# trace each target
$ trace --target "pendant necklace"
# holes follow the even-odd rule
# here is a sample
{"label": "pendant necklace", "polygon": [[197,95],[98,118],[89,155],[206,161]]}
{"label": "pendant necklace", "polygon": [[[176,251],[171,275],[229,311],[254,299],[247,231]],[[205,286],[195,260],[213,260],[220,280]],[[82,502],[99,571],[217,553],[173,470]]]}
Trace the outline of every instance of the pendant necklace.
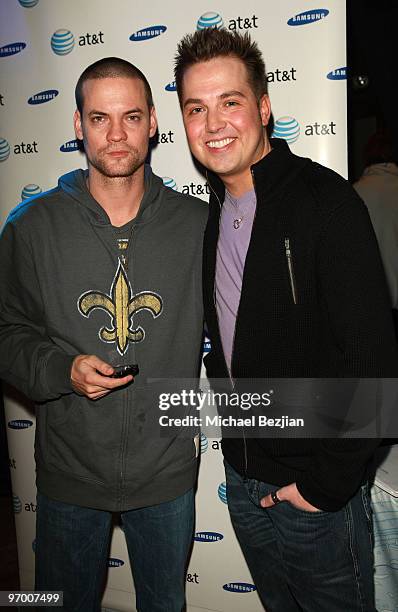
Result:
{"label": "pendant necklace", "polygon": [[244,215],[241,216],[241,217],[234,219],[233,224],[233,226],[235,230],[239,229],[243,221]]}

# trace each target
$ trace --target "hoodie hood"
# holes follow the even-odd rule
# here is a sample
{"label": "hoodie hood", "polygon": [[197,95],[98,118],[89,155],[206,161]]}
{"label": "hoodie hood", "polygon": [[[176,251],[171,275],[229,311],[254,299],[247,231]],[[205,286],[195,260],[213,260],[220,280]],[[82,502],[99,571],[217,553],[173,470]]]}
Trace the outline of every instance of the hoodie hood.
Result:
{"label": "hoodie hood", "polygon": [[[81,206],[85,207],[89,214],[90,221],[95,224],[106,225],[110,225],[110,220],[106,212],[90,193],[87,187],[88,170],[78,169],[61,176],[58,182],[58,187],[71,198]],[[161,190],[163,186],[162,180],[153,173],[149,165],[145,164],[145,189],[143,197],[141,201],[138,213],[135,219],[135,223],[146,223],[158,212],[161,202]]]}

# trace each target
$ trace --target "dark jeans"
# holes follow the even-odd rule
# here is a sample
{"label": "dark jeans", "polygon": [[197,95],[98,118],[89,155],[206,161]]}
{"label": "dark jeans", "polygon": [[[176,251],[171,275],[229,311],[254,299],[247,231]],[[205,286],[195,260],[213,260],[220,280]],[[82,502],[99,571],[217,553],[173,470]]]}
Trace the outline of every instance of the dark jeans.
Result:
{"label": "dark jeans", "polygon": [[[64,594],[64,612],[99,612],[107,563],[112,517],[110,512],[82,507],[59,502],[38,493],[37,502],[36,550],[36,590],[62,590]],[[172,501],[153,506],[121,513],[122,520],[135,584],[137,611],[142,612],[182,612],[185,600],[185,573],[188,555],[193,536],[194,516],[194,494],[192,489],[182,496]]]}
{"label": "dark jeans", "polygon": [[244,479],[226,463],[227,497],[229,510],[234,528],[260,597],[268,612],[375,612],[373,577],[373,550],[370,502],[368,486],[364,485],[344,508],[336,512],[310,512],[299,510],[287,501],[265,510],[260,505],[260,499],[279,487],[252,479]]}

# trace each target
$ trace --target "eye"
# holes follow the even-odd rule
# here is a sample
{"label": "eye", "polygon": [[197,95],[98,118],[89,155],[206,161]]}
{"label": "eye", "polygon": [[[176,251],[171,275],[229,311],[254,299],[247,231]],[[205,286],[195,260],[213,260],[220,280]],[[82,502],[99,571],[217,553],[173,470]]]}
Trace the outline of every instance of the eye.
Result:
{"label": "eye", "polygon": [[233,107],[239,105],[239,103],[237,101],[233,100],[229,100],[227,101],[226,101],[225,105],[228,107]]}
{"label": "eye", "polygon": [[140,116],[138,115],[128,115],[127,118],[128,121],[131,122],[138,121],[140,120]]}
{"label": "eye", "polygon": [[100,124],[104,122],[105,118],[104,116],[92,116],[91,118],[92,122],[96,124]]}
{"label": "eye", "polygon": [[203,112],[204,109],[201,107],[194,107],[189,110],[189,114],[192,115],[197,114]]}

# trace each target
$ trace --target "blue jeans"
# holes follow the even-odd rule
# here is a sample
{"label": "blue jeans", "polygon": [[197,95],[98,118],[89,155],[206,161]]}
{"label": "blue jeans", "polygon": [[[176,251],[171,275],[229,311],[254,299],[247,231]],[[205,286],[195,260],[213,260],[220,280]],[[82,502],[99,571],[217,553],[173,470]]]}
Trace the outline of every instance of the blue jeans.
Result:
{"label": "blue jeans", "polygon": [[[112,513],[58,502],[38,493],[37,501],[36,546],[36,590],[62,590],[64,594],[64,612],[99,612],[108,559],[112,520]],[[179,498],[154,506],[122,512],[121,516],[135,584],[137,611],[142,612],[181,612],[185,602],[185,575],[189,551],[192,542],[194,522],[194,494],[192,489]]]}
{"label": "blue jeans", "polygon": [[279,487],[252,479],[244,479],[226,463],[227,500],[232,523],[259,595],[268,612],[375,612],[373,577],[373,537],[368,485],[364,485],[342,509],[336,512],[310,512],[299,510],[287,501],[265,510],[260,505],[260,499]]}

